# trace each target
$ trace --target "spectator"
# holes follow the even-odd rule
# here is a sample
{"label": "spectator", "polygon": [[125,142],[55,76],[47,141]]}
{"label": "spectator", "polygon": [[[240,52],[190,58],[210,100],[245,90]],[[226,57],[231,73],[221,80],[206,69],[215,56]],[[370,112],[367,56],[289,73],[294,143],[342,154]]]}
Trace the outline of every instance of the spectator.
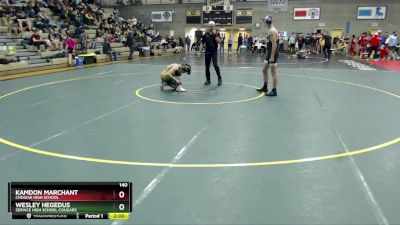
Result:
{"label": "spectator", "polygon": [[72,66],[74,62],[73,61],[73,60],[75,57],[76,40],[72,36],[68,34],[65,44],[66,44],[66,48],[68,55],[68,64]]}
{"label": "spectator", "polygon": [[298,47],[298,51],[302,50],[305,40],[303,34],[299,34],[297,38]]}
{"label": "spectator", "polygon": [[95,21],[95,18],[90,11],[87,11],[84,16],[84,24],[89,25],[94,25]]}
{"label": "spectator", "polygon": [[109,33],[111,34],[106,35],[106,40],[111,43],[115,42],[116,40],[115,35],[114,37],[113,33]]}
{"label": "spectator", "polygon": [[103,45],[103,54],[108,54],[110,58],[110,61],[113,61],[113,58],[115,62],[117,60],[117,56],[116,52],[112,50],[110,43],[108,40],[105,40],[104,44]]}
{"label": "spectator", "polygon": [[161,42],[160,43],[163,48],[163,51],[166,51],[166,47],[168,46],[168,43],[165,38],[162,38]]}
{"label": "spectator", "polygon": [[338,41],[337,48],[336,50],[337,54],[347,55],[348,46],[347,42],[343,39],[342,39]]}
{"label": "spectator", "polygon": [[370,43],[371,47],[368,53],[368,58],[370,58],[372,53],[373,51],[374,53],[375,54],[371,57],[375,58],[378,52],[380,42],[380,38],[378,33],[375,33],[371,38]]}
{"label": "spectator", "polygon": [[248,53],[252,53],[254,43],[253,38],[251,35],[248,39],[248,46],[247,50],[248,48]]}
{"label": "spectator", "polygon": [[31,18],[34,18],[36,16],[34,8],[34,3],[31,1],[28,2],[26,7],[22,7],[22,10],[24,10],[27,16]]}
{"label": "spectator", "polygon": [[243,38],[241,33],[239,33],[238,40],[238,44],[237,51],[238,53],[241,45],[242,47],[243,42]]}
{"label": "spectator", "polygon": [[178,42],[178,46],[183,48],[184,47],[184,43],[182,38],[180,37],[179,36]]}
{"label": "spectator", "polygon": [[220,44],[220,54],[224,54],[224,50],[225,40],[225,36],[223,33],[220,40],[221,41]]}
{"label": "spectator", "polygon": [[39,4],[36,0],[33,4],[33,9],[35,13],[36,16],[39,12],[41,12],[39,5]]}
{"label": "spectator", "polygon": [[279,52],[284,52],[284,40],[283,36],[279,36]]}
{"label": "spectator", "polygon": [[9,31],[10,33],[15,35],[15,37],[17,37],[21,38],[21,33],[22,33],[20,29],[19,24],[17,19],[13,19],[9,24]]}
{"label": "spectator", "polygon": [[130,51],[128,58],[128,60],[132,60],[133,59],[133,55],[135,48],[135,40],[132,32],[129,32],[127,38],[127,46],[129,47]]}
{"label": "spectator", "polygon": [[394,31],[388,38],[386,41],[390,52],[389,59],[397,59],[397,53],[396,49],[398,44],[398,38],[396,32]]}
{"label": "spectator", "polygon": [[363,53],[367,51],[367,47],[368,43],[366,33],[362,33],[359,37],[358,40],[359,52],[358,54],[360,59],[363,58]]}
{"label": "spectator", "polygon": [[104,30],[100,28],[99,27],[96,31],[96,38],[103,37],[105,34]]}
{"label": "spectator", "polygon": [[62,50],[63,48],[63,44],[61,39],[59,38],[62,38],[58,35],[55,35],[55,34],[51,32],[50,34],[49,32],[48,38],[50,42],[51,48],[53,48],[55,50]]}
{"label": "spectator", "polygon": [[384,60],[388,59],[389,52],[386,46],[387,45],[381,45],[378,51],[379,55],[380,55],[380,59],[386,59]]}
{"label": "spectator", "polygon": [[[44,32],[47,27],[48,29],[48,24],[45,23],[46,22],[42,20],[39,14],[38,14],[36,18],[33,23],[33,25],[37,28],[38,28]],[[47,23],[48,23],[49,20],[47,20]]]}
{"label": "spectator", "polygon": [[339,37],[337,36],[333,38],[333,48],[336,49],[339,41]]}
{"label": "spectator", "polygon": [[228,38],[228,53],[232,53],[233,38],[231,33],[229,40]]}
{"label": "spectator", "polygon": [[291,54],[294,54],[295,52],[296,36],[293,32],[289,38],[289,42],[288,40],[289,44],[289,50]]}
{"label": "spectator", "polygon": [[45,42],[41,37],[40,34],[39,29],[36,29],[35,33],[33,35],[32,33],[31,39],[31,43],[34,47],[35,45],[39,50],[39,51],[46,47]]}
{"label": "spectator", "polygon": [[311,35],[308,33],[305,38],[304,41],[305,47],[305,51],[306,49],[307,54],[310,54],[312,44]]}
{"label": "spectator", "polygon": [[31,22],[29,20],[25,19],[18,19],[18,27],[20,32],[22,32],[33,31]]}
{"label": "spectator", "polygon": [[191,41],[189,35],[187,35],[187,37],[185,39],[186,51],[189,52],[190,51],[190,47]]}
{"label": "spectator", "polygon": [[78,42],[80,45],[80,50],[86,51],[87,47],[87,37],[84,29],[83,31],[84,32],[80,34],[77,38],[78,38]]}
{"label": "spectator", "polygon": [[60,25],[60,29],[62,30],[67,29],[65,30],[69,30],[69,26],[70,26],[68,22],[68,20],[64,20],[63,22],[64,23]]}
{"label": "spectator", "polygon": [[330,59],[331,52],[331,48],[332,38],[329,33],[328,33],[324,35],[324,45],[323,50],[325,58]]}
{"label": "spectator", "polygon": [[388,32],[385,32],[385,34],[381,36],[381,43],[379,44],[383,45],[387,44],[386,43],[387,38],[388,40],[389,34]]}
{"label": "spectator", "polygon": [[174,48],[178,45],[177,44],[176,41],[174,37],[171,37],[170,42],[171,47]]}
{"label": "spectator", "polygon": [[92,38],[94,39],[90,40],[88,48],[91,49],[96,49],[97,47],[97,45],[96,38]]}
{"label": "spectator", "polygon": [[352,35],[351,43],[350,46],[349,53],[352,57],[356,52],[356,39],[355,35]]}
{"label": "spectator", "polygon": [[82,25],[81,25],[75,30],[74,35],[75,37],[79,38],[85,31]]}
{"label": "spectator", "polygon": [[119,11],[116,6],[115,8],[114,6],[113,12],[114,18],[118,18],[119,16]]}
{"label": "spectator", "polygon": [[243,43],[243,45],[246,46],[247,49],[249,45],[248,39],[248,36],[246,33]]}

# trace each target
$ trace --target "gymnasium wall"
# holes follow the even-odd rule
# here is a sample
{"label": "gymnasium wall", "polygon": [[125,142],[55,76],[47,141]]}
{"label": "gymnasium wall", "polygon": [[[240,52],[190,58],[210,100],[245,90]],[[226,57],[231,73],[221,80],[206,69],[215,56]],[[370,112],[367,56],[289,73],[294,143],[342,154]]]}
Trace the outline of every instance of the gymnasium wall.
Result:
{"label": "gymnasium wall", "polygon": [[[350,34],[358,34],[364,31],[381,29],[390,33],[395,30],[400,32],[400,0],[304,0],[289,0],[289,11],[285,12],[267,12],[267,1],[257,2],[233,2],[234,8],[253,8],[253,24],[243,25],[225,26],[229,29],[242,27],[252,29],[253,35],[262,35],[266,32],[263,26],[256,28],[255,24],[262,21],[265,15],[271,15],[277,28],[281,30],[292,32],[312,32],[316,29],[324,29],[328,31],[338,28],[346,30],[346,23],[350,21]],[[194,27],[201,28],[200,24],[196,25],[186,24],[186,9],[201,9],[203,4],[173,4],[169,5],[126,6],[119,8],[121,15],[126,18],[134,16],[143,21],[147,24],[151,24],[150,15],[151,11],[162,10],[174,10],[173,23],[154,23],[158,31],[163,35],[170,34],[170,30],[173,30],[176,37],[185,35],[189,29]],[[387,14],[385,20],[356,20],[357,6],[374,6],[377,5],[387,5]],[[313,21],[293,21],[293,7],[321,7],[321,19]]]}

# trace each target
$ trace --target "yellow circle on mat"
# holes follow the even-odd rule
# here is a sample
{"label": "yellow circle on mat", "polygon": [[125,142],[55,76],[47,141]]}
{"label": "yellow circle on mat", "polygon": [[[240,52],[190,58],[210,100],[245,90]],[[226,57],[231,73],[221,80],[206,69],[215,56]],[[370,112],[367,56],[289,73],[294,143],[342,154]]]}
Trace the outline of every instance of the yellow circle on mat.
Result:
{"label": "yellow circle on mat", "polygon": [[[114,160],[85,157],[57,153],[25,146],[2,138],[0,138],[0,143],[22,150],[42,155],[56,157],[60,158],[77,160],[98,163],[112,164],[125,165],[138,166],[161,167],[190,168],[214,168],[237,167],[246,167],[265,166],[289,164],[301,163],[315,161],[338,158],[366,153],[382,149],[400,142],[400,137],[396,138],[377,145],[361,149],[334,154],[296,159],[274,161],[256,162],[232,163],[208,164],[179,164],[155,162],[140,162],[130,161]],[[330,79],[316,77],[297,75],[284,75],[286,76],[320,80],[333,82],[350,85],[357,87],[364,88],[394,97],[400,100],[400,96],[390,92],[376,88],[354,83]],[[0,100],[12,95],[36,88],[54,84],[57,84],[72,81],[104,77],[119,76],[117,75],[106,75],[102,76],[92,76],[81,78],[76,78],[46,83],[28,87],[0,96]]]}
{"label": "yellow circle on mat", "polygon": [[[170,101],[154,99],[147,97],[143,96],[141,93],[142,90],[152,87],[159,86],[159,84],[152,84],[154,85],[150,85],[137,89],[135,93],[137,97],[138,97],[145,100],[160,103],[170,104],[185,105],[215,105],[230,104],[248,102],[254,100],[255,100],[264,96],[264,93],[260,93],[260,94],[254,97],[249,98],[240,100],[229,101],[213,102],[182,102]],[[244,84],[236,83],[223,83],[225,84],[241,86],[257,89],[258,87],[253,86]]]}

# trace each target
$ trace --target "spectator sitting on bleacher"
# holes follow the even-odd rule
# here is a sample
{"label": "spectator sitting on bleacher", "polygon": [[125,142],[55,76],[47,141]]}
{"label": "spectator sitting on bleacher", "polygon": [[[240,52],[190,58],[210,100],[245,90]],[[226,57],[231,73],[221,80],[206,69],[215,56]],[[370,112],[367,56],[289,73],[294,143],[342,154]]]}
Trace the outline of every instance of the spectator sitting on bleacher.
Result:
{"label": "spectator sitting on bleacher", "polygon": [[96,38],[103,37],[105,34],[104,30],[100,28],[99,27],[96,31]]}
{"label": "spectator sitting on bleacher", "polygon": [[85,14],[84,19],[84,23],[88,25],[94,25],[95,23],[95,18],[90,11],[87,11]]}
{"label": "spectator sitting on bleacher", "polygon": [[168,45],[168,43],[165,38],[162,38],[160,43],[163,48],[163,52],[164,50],[165,52]]}
{"label": "spectator sitting on bleacher", "polygon": [[48,20],[44,20],[40,17],[39,13],[33,22],[33,25],[37,28],[38,28],[43,31],[45,31],[45,29],[49,28],[49,20],[47,19]]}
{"label": "spectator sitting on bleacher", "polygon": [[83,31],[78,37],[77,35],[78,40],[78,44],[80,44],[80,50],[86,50],[87,48],[87,37],[85,33],[85,30],[83,30]]}
{"label": "spectator sitting on bleacher", "polygon": [[52,32],[50,32],[48,36],[48,38],[50,42],[51,48],[55,50],[62,50],[63,48],[63,43],[61,39],[61,36],[59,35],[57,35]]}
{"label": "spectator sitting on bleacher", "polygon": [[36,16],[41,10],[40,9],[40,7],[37,1],[35,0],[36,1],[32,1],[33,6],[33,10],[34,10]]}
{"label": "spectator sitting on bleacher", "polygon": [[17,19],[27,19],[28,18],[25,12],[23,11],[17,11],[19,12],[15,12],[15,15]]}
{"label": "spectator sitting on bleacher", "polygon": [[56,15],[56,4],[54,0],[47,0],[47,8],[48,8],[53,11],[53,15]]}
{"label": "spectator sitting on bleacher", "polygon": [[119,34],[118,41],[124,44],[125,45],[126,45],[127,37],[127,32],[125,31],[124,30],[120,36]]}
{"label": "spectator sitting on bleacher", "polygon": [[49,23],[49,18],[45,12],[39,12],[37,13],[38,19],[39,17],[42,21],[43,22],[48,25]]}
{"label": "spectator sitting on bleacher", "polygon": [[105,40],[103,46],[103,54],[108,54],[110,58],[110,61],[114,60],[112,59],[113,57],[116,62],[117,59],[116,52],[112,50],[110,43],[108,40]]}
{"label": "spectator sitting on bleacher", "polygon": [[111,34],[106,35],[106,40],[111,43],[115,42],[116,40],[115,35],[114,37],[113,33],[109,33]]}
{"label": "spectator sitting on bleacher", "polygon": [[44,1],[42,0],[36,0],[36,4],[37,3],[39,7],[48,8],[48,4]]}
{"label": "spectator sitting on bleacher", "polygon": [[80,15],[78,11],[77,10],[73,10],[73,8],[70,8],[68,14],[68,19],[74,24],[72,25],[79,26],[80,24]]}
{"label": "spectator sitting on bleacher", "polygon": [[27,5],[22,7],[22,10],[26,13],[28,17],[33,18],[36,16],[35,13],[34,7],[34,3],[31,1],[29,1]]}
{"label": "spectator sitting on bleacher", "polygon": [[22,33],[28,31],[32,31],[33,29],[32,30],[32,25],[30,21],[31,20],[25,19],[18,19],[18,29],[20,33]]}
{"label": "spectator sitting on bleacher", "polygon": [[337,54],[347,55],[348,45],[346,41],[342,39],[338,39],[340,40],[337,43]]}
{"label": "spectator sitting on bleacher", "polygon": [[61,13],[60,14],[60,18],[63,19],[68,19],[68,17],[69,9],[67,5],[62,2],[60,2],[56,3],[57,10],[58,9],[59,9]]}
{"label": "spectator sitting on bleacher", "polygon": [[11,4],[15,4],[16,3],[15,0],[2,0],[1,3],[2,6],[10,6]]}
{"label": "spectator sitting on bleacher", "polygon": [[101,20],[103,17],[103,13],[104,15],[103,8],[102,10],[99,6],[97,10],[95,13],[95,15],[98,21],[102,21]]}
{"label": "spectator sitting on bleacher", "polygon": [[83,29],[83,25],[81,25],[75,30],[74,35],[76,37],[78,37],[85,32],[84,27]]}
{"label": "spectator sitting on bleacher", "polygon": [[88,46],[89,49],[96,49],[97,47],[97,45],[96,38],[93,38],[93,39],[89,41]]}
{"label": "spectator sitting on bleacher", "polygon": [[35,33],[33,35],[32,33],[31,39],[31,43],[32,45],[37,47],[39,50],[43,50],[44,47],[44,49],[46,48],[45,41],[41,38],[40,34],[39,29],[36,29]]}
{"label": "spectator sitting on bleacher", "polygon": [[14,37],[21,37],[21,34],[19,24],[17,19],[12,19],[14,20],[10,21],[9,26],[9,32],[14,35],[16,36]]}
{"label": "spectator sitting on bleacher", "polygon": [[62,30],[67,29],[68,30],[70,25],[69,24],[68,20],[64,20],[63,22],[64,23],[60,25],[60,29]]}

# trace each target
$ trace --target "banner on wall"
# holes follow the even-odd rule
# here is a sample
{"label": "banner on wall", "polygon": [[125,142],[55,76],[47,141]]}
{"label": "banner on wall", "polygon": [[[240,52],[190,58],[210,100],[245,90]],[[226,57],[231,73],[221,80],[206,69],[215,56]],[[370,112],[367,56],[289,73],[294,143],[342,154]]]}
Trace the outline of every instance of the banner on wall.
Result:
{"label": "banner on wall", "polygon": [[386,6],[373,6],[369,7],[358,7],[357,10],[357,19],[369,19],[382,20],[386,19]]}
{"label": "banner on wall", "polygon": [[268,0],[268,11],[288,11],[288,0]]}
{"label": "banner on wall", "polygon": [[314,7],[312,8],[294,8],[293,14],[294,16],[294,20],[319,20],[320,18],[321,8],[319,7]]}
{"label": "banner on wall", "polygon": [[152,11],[151,14],[151,18],[152,22],[172,22],[172,11],[170,10],[168,11]]}

